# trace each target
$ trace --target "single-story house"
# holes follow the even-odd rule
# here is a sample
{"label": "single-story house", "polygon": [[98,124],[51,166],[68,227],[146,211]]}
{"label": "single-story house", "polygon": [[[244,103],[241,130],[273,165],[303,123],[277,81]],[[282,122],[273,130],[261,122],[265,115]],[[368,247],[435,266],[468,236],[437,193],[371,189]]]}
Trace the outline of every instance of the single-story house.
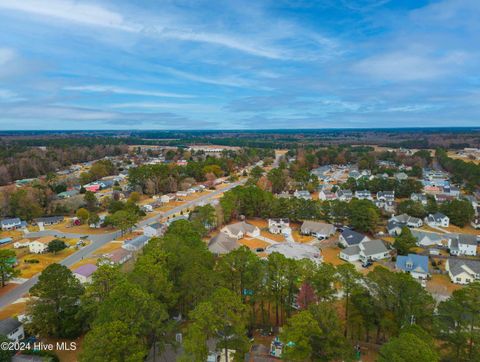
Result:
{"label": "single-story house", "polygon": [[241,239],[247,235],[251,237],[256,237],[260,236],[260,229],[256,226],[243,221],[237,223],[228,225],[220,230],[225,233],[229,236],[237,239]]}
{"label": "single-story house", "polygon": [[232,251],[241,247],[241,244],[239,243],[237,238],[230,236],[223,232],[221,232],[210,240],[208,244],[208,248],[213,254],[218,255],[226,254]]}
{"label": "single-story house", "polygon": [[308,220],[303,222],[300,230],[303,235],[311,235],[315,237],[320,240],[326,239],[335,234],[336,230],[335,226],[331,224],[313,221]]}
{"label": "single-story house", "polygon": [[126,240],[125,240],[123,246],[122,244],[122,248],[123,248],[130,251],[137,251],[144,247],[148,242],[150,239],[150,237],[146,235],[141,235],[132,239]]}
{"label": "single-story house", "polygon": [[345,247],[347,247],[360,244],[361,243],[370,240],[370,238],[369,237],[365,235],[349,229],[345,229],[340,235],[339,240],[340,244]]}
{"label": "single-story house", "polygon": [[437,246],[442,246],[444,241],[448,241],[448,236],[447,238],[445,234],[441,234],[432,232],[427,232],[414,230],[413,229],[412,234],[417,240],[417,245],[425,247],[430,246],[436,245]]}
{"label": "single-story house", "polygon": [[30,253],[39,254],[46,252],[48,248],[48,244],[56,238],[53,236],[44,236],[32,241],[30,241],[28,245]]}
{"label": "single-story house", "polygon": [[401,270],[404,272],[410,273],[411,276],[416,279],[425,280],[428,278],[429,274],[428,264],[429,264],[428,256],[422,255],[413,254],[409,254],[406,256],[401,255],[397,256],[396,264],[395,265],[396,269]]}
{"label": "single-story house", "polygon": [[79,267],[74,270],[73,271],[74,276],[83,284],[84,283],[90,283],[92,280],[92,274],[97,270],[97,266],[93,264],[89,263],[90,264],[85,264]]}
{"label": "single-story house", "polygon": [[36,225],[42,224],[45,225],[52,225],[60,223],[64,221],[64,217],[62,216],[52,216],[48,217],[44,217],[36,218],[33,220]]}
{"label": "single-story house", "polygon": [[103,255],[104,258],[110,262],[110,264],[123,264],[132,258],[132,252],[123,248],[119,248],[119,249],[114,250],[109,253]]}
{"label": "single-story house", "polygon": [[291,231],[288,218],[277,218],[273,219],[268,219],[268,228],[270,233],[275,234],[285,234],[285,233],[289,234]]}
{"label": "single-story house", "polygon": [[162,223],[158,222],[143,226],[143,234],[150,237],[159,237],[163,235],[166,228],[166,225]]}
{"label": "single-story house", "polygon": [[274,252],[277,252],[283,255],[287,258],[296,260],[307,259],[314,261],[316,263],[321,263],[323,259],[320,249],[315,246],[311,245],[293,242],[283,242],[281,243],[273,244],[267,247],[265,251],[268,255]]}
{"label": "single-story house", "polygon": [[359,243],[361,244],[350,246],[340,251],[339,257],[342,259],[350,262],[359,260],[363,262],[366,261],[374,261],[388,258],[390,255],[389,251],[382,240],[369,240]]}
{"label": "single-story house", "polygon": [[460,284],[468,284],[477,280],[480,279],[480,260],[466,260],[454,258],[449,258],[446,263],[445,268],[448,273],[450,278],[453,283]]}
{"label": "single-story house", "polygon": [[14,342],[19,342],[25,338],[24,328],[22,323],[16,318],[7,318],[0,321],[0,334],[5,336],[9,339]]}
{"label": "single-story house", "polygon": [[457,256],[461,255],[476,256],[477,252],[478,239],[476,235],[464,234],[453,234],[449,236],[448,247],[451,255]]}
{"label": "single-story house", "polygon": [[24,222],[22,222],[20,218],[11,218],[9,219],[4,219],[0,221],[0,225],[2,230],[12,230],[23,227],[25,225]]}
{"label": "single-story house", "polygon": [[429,214],[425,219],[425,223],[429,225],[429,226],[440,227],[448,227],[449,225],[449,217],[439,212],[438,212],[434,214]]}

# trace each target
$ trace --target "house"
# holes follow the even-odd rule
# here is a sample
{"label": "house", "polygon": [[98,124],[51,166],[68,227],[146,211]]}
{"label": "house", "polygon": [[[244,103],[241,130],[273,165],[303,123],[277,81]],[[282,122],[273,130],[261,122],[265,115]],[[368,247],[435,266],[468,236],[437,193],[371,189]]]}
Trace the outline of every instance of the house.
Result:
{"label": "house", "polygon": [[393,191],[378,191],[376,195],[377,200],[381,200],[386,202],[389,201],[394,201],[395,199],[395,192]]}
{"label": "house", "polygon": [[359,190],[355,192],[355,196],[356,198],[361,200],[365,199],[369,200],[373,200],[372,196],[370,191],[366,190]]}
{"label": "house", "polygon": [[335,226],[331,224],[312,221],[307,220],[303,222],[300,230],[303,235],[311,235],[315,237],[320,240],[326,239],[335,234],[336,230]]}
{"label": "house", "polygon": [[319,199],[323,201],[328,201],[335,200],[337,199],[337,195],[334,193],[328,190],[324,190],[322,189],[319,193]]}
{"label": "house", "polygon": [[312,197],[311,197],[310,193],[306,190],[296,190],[293,195],[294,197],[306,200],[311,200]]}
{"label": "house", "polygon": [[476,280],[480,279],[480,260],[461,259],[453,258],[449,258],[446,263],[445,268],[448,273],[450,278],[453,283],[460,284],[468,284]]}
{"label": "house", "polygon": [[159,222],[158,222],[143,226],[143,234],[150,237],[159,237],[163,235],[166,228],[166,225]]}
{"label": "house", "polygon": [[386,201],[383,206],[383,208],[386,212],[391,214],[395,213],[397,204],[395,201]]}
{"label": "house", "polygon": [[21,248],[28,247],[30,243],[30,240],[28,239],[22,239],[13,243],[13,247],[16,249]]}
{"label": "house", "polygon": [[340,252],[339,257],[344,260],[350,262],[359,260],[363,262],[370,261],[374,261],[388,258],[390,255],[389,251],[382,240],[367,240],[369,241],[364,241],[356,245],[350,246],[344,249]]}
{"label": "house", "polygon": [[79,194],[79,190],[73,189],[75,190],[70,190],[62,192],[58,194],[57,193],[57,198],[64,199],[70,198]]}
{"label": "house", "polygon": [[336,194],[338,200],[346,202],[350,201],[353,197],[353,194],[351,190],[343,190],[339,189],[341,190],[337,190]]}
{"label": "house", "polygon": [[146,235],[141,235],[132,239],[126,240],[125,240],[123,245],[121,246],[126,250],[133,251],[137,251],[144,247],[148,242],[150,239],[150,237]]}
{"label": "house", "polygon": [[154,208],[153,206],[149,204],[144,204],[146,205],[142,205],[141,208],[144,212],[148,213],[153,212]]}
{"label": "house", "polygon": [[321,255],[320,249],[315,246],[301,243],[291,242],[286,241],[281,243],[273,244],[267,247],[265,251],[268,255],[274,252],[277,252],[283,255],[287,258],[297,260],[308,259],[318,264],[322,262],[323,258]]}
{"label": "house", "polygon": [[104,254],[103,257],[111,264],[123,264],[132,258],[133,255],[132,252],[122,248],[121,248],[114,250],[107,254]]}
{"label": "house", "polygon": [[414,201],[422,203],[422,205],[426,206],[428,202],[428,199],[426,195],[424,194],[416,193],[412,193],[410,197],[411,200]]}
{"label": "house", "polygon": [[260,236],[260,229],[256,226],[243,221],[237,223],[226,226],[220,230],[225,233],[229,236],[238,240],[246,236],[246,235],[252,237],[256,237]]}
{"label": "house", "polygon": [[429,263],[428,256],[413,254],[408,254],[407,256],[399,255],[397,258],[395,266],[396,269],[410,274],[413,278],[421,280],[426,280],[429,275],[428,265]]}
{"label": "house", "polygon": [[425,219],[425,223],[429,225],[429,226],[440,227],[448,227],[449,225],[449,218],[445,215],[439,212],[438,212],[434,214],[429,214]]}
{"label": "house", "polygon": [[477,216],[472,220],[471,225],[472,227],[476,229],[480,229],[480,217],[478,216]]}
{"label": "house", "polygon": [[406,226],[410,228],[417,228],[423,226],[423,221],[419,218],[413,217],[406,214],[403,214],[395,216],[395,215],[390,218],[387,224],[387,230],[390,235],[400,235],[402,227]]}
{"label": "house", "polygon": [[448,247],[451,255],[457,256],[461,255],[476,256],[477,252],[478,239],[476,235],[464,234],[457,234],[459,235],[452,234],[448,242]]}
{"label": "house", "polygon": [[436,246],[442,246],[444,241],[448,241],[448,239],[445,234],[434,233],[432,232],[427,232],[414,230],[413,229],[412,234],[417,240],[417,245],[420,246],[426,247],[435,245]]}
{"label": "house", "polygon": [[365,235],[349,229],[345,229],[341,234],[339,238],[339,241],[342,246],[346,247],[346,248],[350,246],[357,245],[365,241],[370,241],[369,237]]}
{"label": "house", "polygon": [[407,174],[403,172],[399,172],[394,175],[395,179],[399,181],[407,180],[408,179],[408,175]]}
{"label": "house", "polygon": [[4,219],[0,221],[0,225],[3,231],[4,230],[12,230],[23,227],[24,225],[20,218],[12,218],[8,219]]}
{"label": "house", "polygon": [[56,238],[53,236],[45,236],[32,241],[28,244],[28,245],[30,253],[39,254],[46,252],[48,248],[48,244]]}
{"label": "house", "polygon": [[188,192],[186,191],[178,191],[176,194],[177,197],[186,197],[188,196]]}
{"label": "house", "polygon": [[60,223],[64,221],[64,217],[62,216],[52,216],[48,217],[43,217],[34,219],[34,224],[39,225],[52,225]]}
{"label": "house", "polygon": [[96,183],[94,184],[92,184],[84,185],[84,189],[87,191],[89,191],[95,193],[99,191],[100,191],[101,185]]}
{"label": "house", "polygon": [[218,255],[226,254],[241,247],[241,244],[239,243],[237,238],[230,236],[223,232],[221,232],[215,236],[211,239],[208,244],[208,248],[213,254]]}
{"label": "house", "polygon": [[0,335],[4,335],[10,340],[14,342],[19,342],[25,338],[24,328],[22,323],[16,318],[7,318],[0,321]]}
{"label": "house", "polygon": [[73,270],[74,275],[82,284],[86,283],[90,283],[92,280],[92,274],[97,270],[97,266],[93,264],[89,263],[90,264],[85,264]]}
{"label": "house", "polygon": [[10,237],[5,237],[7,238],[1,238],[0,241],[0,245],[6,244],[11,242],[14,240]]}
{"label": "house", "polygon": [[282,219],[277,218],[275,219],[268,219],[268,228],[270,233],[275,234],[289,234],[291,233],[291,229],[289,225],[289,219]]}
{"label": "house", "polygon": [[163,203],[168,203],[176,198],[175,194],[165,194],[160,197],[160,201]]}

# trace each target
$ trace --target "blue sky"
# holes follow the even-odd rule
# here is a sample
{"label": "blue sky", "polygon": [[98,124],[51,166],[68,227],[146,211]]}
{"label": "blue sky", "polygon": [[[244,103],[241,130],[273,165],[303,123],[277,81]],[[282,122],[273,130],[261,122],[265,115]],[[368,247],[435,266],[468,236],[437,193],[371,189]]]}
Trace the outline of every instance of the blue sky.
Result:
{"label": "blue sky", "polygon": [[316,0],[240,0],[236,1],[170,0],[148,1],[0,0],[0,129],[229,129],[472,126],[480,126],[480,0]]}

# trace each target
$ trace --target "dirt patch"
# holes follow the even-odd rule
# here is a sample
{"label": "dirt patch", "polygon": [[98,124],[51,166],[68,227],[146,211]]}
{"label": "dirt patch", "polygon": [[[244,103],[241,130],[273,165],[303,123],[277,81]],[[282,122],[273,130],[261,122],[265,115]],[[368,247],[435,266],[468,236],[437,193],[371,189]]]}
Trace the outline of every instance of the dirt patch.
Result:
{"label": "dirt patch", "polygon": [[251,249],[255,249],[262,248],[264,249],[270,245],[266,242],[262,240],[256,239],[249,239],[245,238],[240,240],[239,239],[239,243],[246,246]]}
{"label": "dirt patch", "polygon": [[338,265],[345,264],[346,262],[340,259],[338,256],[341,250],[339,247],[328,247],[326,248],[322,248],[321,250],[324,262],[332,264],[336,266]]}
{"label": "dirt patch", "polygon": [[455,290],[462,288],[462,286],[457,284],[452,283],[448,275],[439,274],[435,274],[431,276],[431,280],[427,281],[427,285],[426,288],[429,292],[437,294],[447,295],[451,295]]}
{"label": "dirt patch", "polygon": [[26,308],[26,302],[20,302],[18,303],[10,304],[2,309],[0,311],[0,320],[6,319],[7,318],[17,316],[24,313]]}
{"label": "dirt patch", "polygon": [[280,234],[273,234],[267,231],[262,230],[261,233],[262,236],[268,239],[270,239],[279,242],[284,242],[285,240],[285,239],[284,235]]}
{"label": "dirt patch", "polygon": [[265,229],[268,228],[268,223],[266,220],[260,219],[247,219],[246,221],[251,224],[256,226],[261,229]]}
{"label": "dirt patch", "polygon": [[293,230],[292,232],[292,236],[295,241],[299,243],[308,243],[316,239],[311,236],[309,236],[300,234],[299,230]]}

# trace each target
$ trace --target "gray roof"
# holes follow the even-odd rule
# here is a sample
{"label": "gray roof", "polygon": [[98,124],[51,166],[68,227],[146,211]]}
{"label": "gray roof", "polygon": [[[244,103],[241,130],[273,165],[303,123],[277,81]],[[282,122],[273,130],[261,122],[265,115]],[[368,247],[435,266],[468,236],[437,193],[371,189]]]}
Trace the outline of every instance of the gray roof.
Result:
{"label": "gray roof", "polygon": [[360,253],[360,247],[358,245],[354,245],[346,248],[341,251],[343,254],[351,256],[352,255],[356,255]]}
{"label": "gray roof", "polygon": [[454,258],[450,258],[448,259],[449,269],[450,273],[454,276],[466,271],[463,267],[466,267],[470,269],[476,274],[480,274],[480,261],[478,260],[462,259]]}
{"label": "gray roof", "polygon": [[254,231],[256,227],[244,221],[233,224],[225,226],[231,233],[237,235],[241,232],[244,234],[253,232]]}
{"label": "gray roof", "polygon": [[409,216],[410,215],[404,213],[404,214],[393,216],[391,219],[398,222],[399,223],[406,224],[410,222],[417,223],[421,221],[421,219],[415,217]]}
{"label": "gray roof", "polygon": [[60,222],[64,220],[64,217],[62,216],[47,216],[49,217],[44,217],[36,218],[34,219],[35,223],[44,222],[44,223],[55,222]]}
{"label": "gray roof", "polygon": [[319,233],[323,234],[328,235],[335,233],[335,227],[331,224],[313,221],[307,220],[308,221],[304,221],[301,227],[301,231],[304,232],[308,232]]}
{"label": "gray roof", "polygon": [[356,245],[360,243],[366,236],[362,234],[355,231],[349,229],[345,229],[342,233],[341,235],[348,245]]}
{"label": "gray roof", "polygon": [[15,224],[20,224],[21,222],[20,218],[11,218],[9,219],[4,219],[0,221],[1,226],[2,225]]}
{"label": "gray roof", "polygon": [[124,241],[124,245],[128,245],[134,247],[135,249],[139,249],[140,248],[150,240],[150,237],[143,235],[141,235],[137,237],[129,240]]}
{"label": "gray roof", "polygon": [[7,335],[9,334],[22,325],[16,318],[6,318],[8,319],[1,320],[0,323],[0,334]]}
{"label": "gray roof", "polygon": [[211,239],[208,244],[208,247],[211,252],[217,254],[223,254],[228,253],[242,246],[238,243],[237,239],[229,237],[226,233],[221,232]]}
{"label": "gray roof", "polygon": [[159,222],[157,222],[155,223],[149,224],[148,226],[153,228],[155,229],[159,229],[163,228],[163,224]]}
{"label": "gray roof", "polygon": [[456,244],[477,245],[478,243],[478,239],[476,235],[466,234],[451,234],[452,244],[455,240],[458,243]]}
{"label": "gray roof", "polygon": [[362,243],[363,249],[363,251],[366,256],[374,255],[376,254],[389,252],[383,241],[376,239],[378,240],[373,240],[364,242]]}
{"label": "gray roof", "polygon": [[440,241],[445,239],[445,237],[441,234],[430,232],[426,232],[414,230],[411,231],[411,232],[414,237],[419,241],[426,237],[430,239],[432,241]]}

